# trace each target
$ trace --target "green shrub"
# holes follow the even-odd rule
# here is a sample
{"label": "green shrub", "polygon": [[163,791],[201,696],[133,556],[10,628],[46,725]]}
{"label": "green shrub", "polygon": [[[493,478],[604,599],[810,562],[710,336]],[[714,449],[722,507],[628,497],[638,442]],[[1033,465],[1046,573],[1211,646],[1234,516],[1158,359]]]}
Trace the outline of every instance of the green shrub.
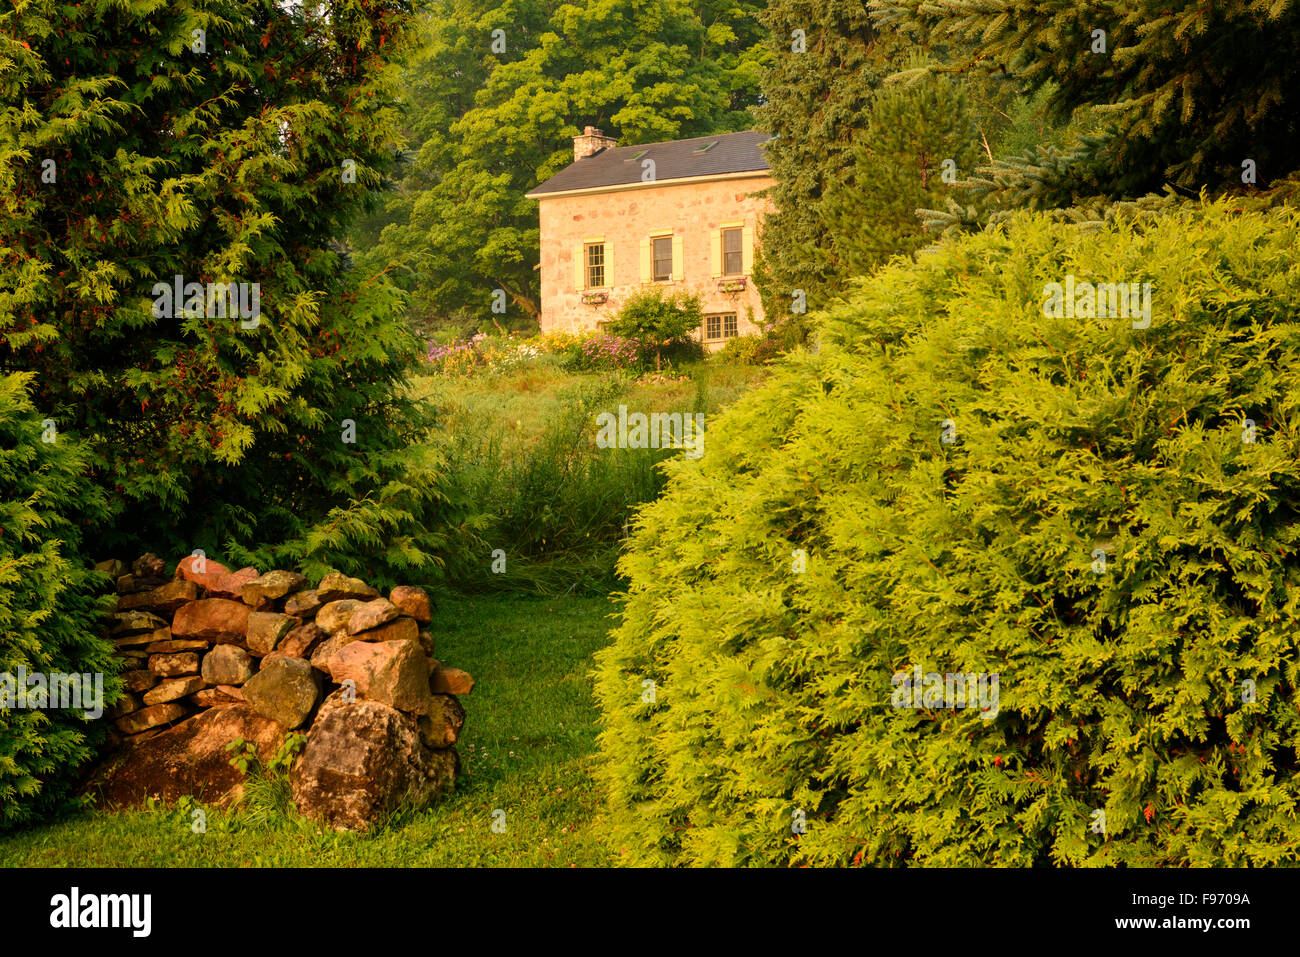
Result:
{"label": "green shrub", "polygon": [[[1300,213],[1235,214],[1222,203],[1184,206],[1137,223],[1113,219],[1095,232],[1026,215],[908,262],[888,265],[821,321],[822,348],[780,364],[767,384],[711,422],[702,460],[673,460],[664,496],[643,510],[621,568],[631,582],[613,644],[596,657],[613,834],[632,862],[974,865],[1258,865],[1300,860],[1296,616],[1300,598]],[[1130,320],[1044,316],[1045,283],[1077,281],[1153,283],[1150,328],[1134,329]],[[920,665],[925,672],[999,674],[997,713],[892,706],[892,676]],[[804,812],[807,833],[793,833],[797,810]],[[806,572],[794,571],[797,549],[806,551]]]}
{"label": "green shrub", "polygon": [[[82,550],[81,524],[104,514],[104,496],[84,478],[88,460],[79,444],[35,411],[27,393],[30,374],[0,375],[0,672],[14,682],[33,674],[101,674],[106,704],[116,700],[120,690],[110,642],[100,636],[106,601],[98,593],[106,578],[94,572]],[[76,769],[91,756],[103,727],[84,718],[83,710],[13,707],[0,707],[0,831],[55,809],[67,799]]]}
{"label": "green shrub", "polygon": [[699,329],[703,321],[699,296],[684,293],[666,296],[654,289],[631,295],[624,303],[615,319],[609,322],[608,331],[616,336],[634,340],[641,345],[647,357],[654,354],[656,371],[661,369],[665,350],[688,341],[692,333]]}

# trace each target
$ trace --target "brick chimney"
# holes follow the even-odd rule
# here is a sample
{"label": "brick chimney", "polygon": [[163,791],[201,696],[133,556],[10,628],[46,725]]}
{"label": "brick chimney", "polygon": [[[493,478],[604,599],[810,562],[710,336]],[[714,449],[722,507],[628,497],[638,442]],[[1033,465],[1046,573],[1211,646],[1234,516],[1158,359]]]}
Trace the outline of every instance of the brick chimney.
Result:
{"label": "brick chimney", "polygon": [[574,162],[593,155],[605,149],[613,148],[616,144],[616,140],[612,137],[605,136],[600,129],[590,126],[586,126],[582,134],[573,138]]}

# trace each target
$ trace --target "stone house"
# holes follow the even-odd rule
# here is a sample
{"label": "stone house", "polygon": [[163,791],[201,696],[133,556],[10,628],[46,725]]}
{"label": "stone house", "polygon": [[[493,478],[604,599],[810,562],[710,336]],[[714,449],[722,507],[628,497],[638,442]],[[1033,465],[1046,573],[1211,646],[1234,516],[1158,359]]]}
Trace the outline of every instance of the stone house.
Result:
{"label": "stone house", "polygon": [[762,150],[767,134],[744,132],[624,147],[591,126],[574,139],[574,162],[526,194],[539,202],[541,291],[540,325],[543,332],[595,330],[614,317],[629,295],[652,288],[700,295],[704,322],[698,334],[707,349],[714,350],[736,335],[757,334],[764,313],[752,277],[754,252],[763,217],[772,207],[767,199],[756,194],[774,182]]}

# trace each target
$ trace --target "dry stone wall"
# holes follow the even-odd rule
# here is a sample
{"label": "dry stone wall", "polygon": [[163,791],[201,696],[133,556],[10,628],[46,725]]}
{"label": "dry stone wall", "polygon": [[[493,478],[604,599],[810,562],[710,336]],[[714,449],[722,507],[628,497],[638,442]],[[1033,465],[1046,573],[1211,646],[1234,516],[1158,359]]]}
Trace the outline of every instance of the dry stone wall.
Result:
{"label": "dry stone wall", "polygon": [[458,698],[472,691],[473,677],[436,659],[428,594],[418,587],[398,586],[385,597],[363,581],[338,574],[326,575],[315,588],[302,575],[287,571],[232,570],[202,557],[186,557],[167,578],[163,559],[147,554],[128,566],[117,560],[97,565],[115,578],[118,601],[108,632],[124,662],[125,696],[112,710],[114,753],[92,780],[92,789],[110,804],[133,804],[154,796],[171,800],[188,793],[204,800],[228,800],[237,795],[242,777],[230,764],[229,743],[239,737],[252,744],[266,762],[294,730],[307,736],[291,770],[294,799],[301,812],[339,827],[363,829],[398,801],[423,806],[452,788],[460,763],[454,747],[466,717]]}

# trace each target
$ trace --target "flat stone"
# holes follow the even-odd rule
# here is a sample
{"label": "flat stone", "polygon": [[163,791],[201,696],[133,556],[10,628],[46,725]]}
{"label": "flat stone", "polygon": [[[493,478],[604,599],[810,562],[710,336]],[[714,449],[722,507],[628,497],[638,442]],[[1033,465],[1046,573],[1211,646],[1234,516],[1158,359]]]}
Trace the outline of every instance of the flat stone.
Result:
{"label": "flat stone", "polygon": [[301,619],[273,612],[254,612],[249,613],[246,634],[246,645],[251,653],[264,655],[274,651],[280,640],[301,623]]}
{"label": "flat stone", "polygon": [[419,641],[419,627],[413,618],[401,617],[375,628],[357,633],[353,636],[359,640],[376,642],[397,641],[404,640]]}
{"label": "flat stone", "polygon": [[378,591],[361,580],[335,572],[325,575],[316,589],[322,604],[345,599],[365,601],[378,597]]}
{"label": "flat stone", "polygon": [[308,580],[300,574],[282,570],[271,570],[258,578],[245,583],[240,594],[244,603],[251,606],[261,606],[267,602],[281,598],[290,593],[302,589],[308,584]]}
{"label": "flat stone", "polygon": [[285,657],[274,660],[245,683],[242,690],[248,702],[260,714],[275,721],[289,729],[297,728],[306,721],[319,699],[320,691],[317,679],[308,663],[300,659]]}
{"label": "flat stone", "polygon": [[430,679],[430,691],[434,694],[467,695],[472,691],[474,680],[468,672],[455,668],[451,668],[440,664],[433,672]]}
{"label": "flat stone", "polygon": [[199,639],[169,639],[152,643],[145,648],[147,654],[163,654],[184,651],[199,651],[206,650],[209,646],[209,642]]}
{"label": "flat stone", "polygon": [[169,627],[161,627],[153,630],[131,634],[113,639],[115,646],[119,649],[150,645],[170,641],[173,637]]}
{"label": "flat stone", "polygon": [[117,577],[115,584],[115,589],[119,596],[147,592],[167,583],[167,579],[160,576],[149,576],[143,577],[130,573]]}
{"label": "flat stone", "polygon": [[243,642],[251,610],[244,603],[222,598],[208,598],[188,603],[178,610],[172,623],[172,632],[175,637],[189,639],[205,639],[215,642]]}
{"label": "flat stone", "polygon": [[431,623],[432,606],[429,598],[425,590],[414,586],[404,585],[395,587],[390,593],[389,600],[400,609],[401,613],[413,618],[422,625]]}
{"label": "flat stone", "polygon": [[242,601],[242,589],[246,584],[259,578],[260,574],[255,568],[247,567],[234,572],[219,576],[210,583],[206,584],[210,596]]}
{"label": "flat stone", "polygon": [[183,580],[174,580],[144,592],[122,596],[118,603],[119,610],[135,607],[143,608],[169,616],[185,603],[196,600],[200,597],[200,590],[198,585],[192,582]]}
{"label": "flat stone", "polygon": [[115,721],[115,726],[125,734],[136,734],[158,726],[175,722],[187,714],[185,706],[172,702],[147,707],[129,714]]}
{"label": "flat stone", "polygon": [[253,659],[244,648],[231,644],[221,644],[216,646],[203,657],[201,673],[208,684],[220,686],[234,686],[243,684],[254,674]]}
{"label": "flat stone", "polygon": [[167,621],[157,615],[144,611],[131,610],[116,613],[112,616],[109,633],[110,637],[119,638],[158,630],[167,627]]}
{"label": "flat stone", "polygon": [[143,703],[147,706],[155,705],[177,700],[198,691],[203,688],[205,683],[202,677],[196,676],[167,679],[143,695]]}
{"label": "flat stone", "polygon": [[190,696],[189,701],[197,707],[221,707],[241,703],[245,701],[242,691],[237,687],[229,685],[220,685],[220,686],[205,688]]}
{"label": "flat stone", "polygon": [[149,658],[148,670],[161,677],[175,677],[198,674],[200,669],[200,656],[194,652],[182,652],[178,653],[154,655]]}
{"label": "flat stone", "polygon": [[350,679],[355,682],[357,694],[401,710],[419,714],[426,713],[430,708],[428,663],[418,643],[412,640],[376,643],[357,641],[340,648],[329,661],[329,671],[334,681],[340,684]]}
{"label": "flat stone", "polygon": [[396,619],[399,615],[399,610],[392,602],[383,598],[377,598],[361,604],[355,608],[349,618],[347,628],[350,633],[355,634],[365,631],[371,630]]}
{"label": "flat stone", "polygon": [[285,602],[284,609],[285,613],[305,620],[314,617],[324,603],[321,599],[317,590],[311,589],[296,592],[288,597]]}
{"label": "flat stone", "polygon": [[352,614],[364,603],[355,599],[343,599],[326,603],[318,612],[314,622],[326,633],[332,635],[346,629]]}

